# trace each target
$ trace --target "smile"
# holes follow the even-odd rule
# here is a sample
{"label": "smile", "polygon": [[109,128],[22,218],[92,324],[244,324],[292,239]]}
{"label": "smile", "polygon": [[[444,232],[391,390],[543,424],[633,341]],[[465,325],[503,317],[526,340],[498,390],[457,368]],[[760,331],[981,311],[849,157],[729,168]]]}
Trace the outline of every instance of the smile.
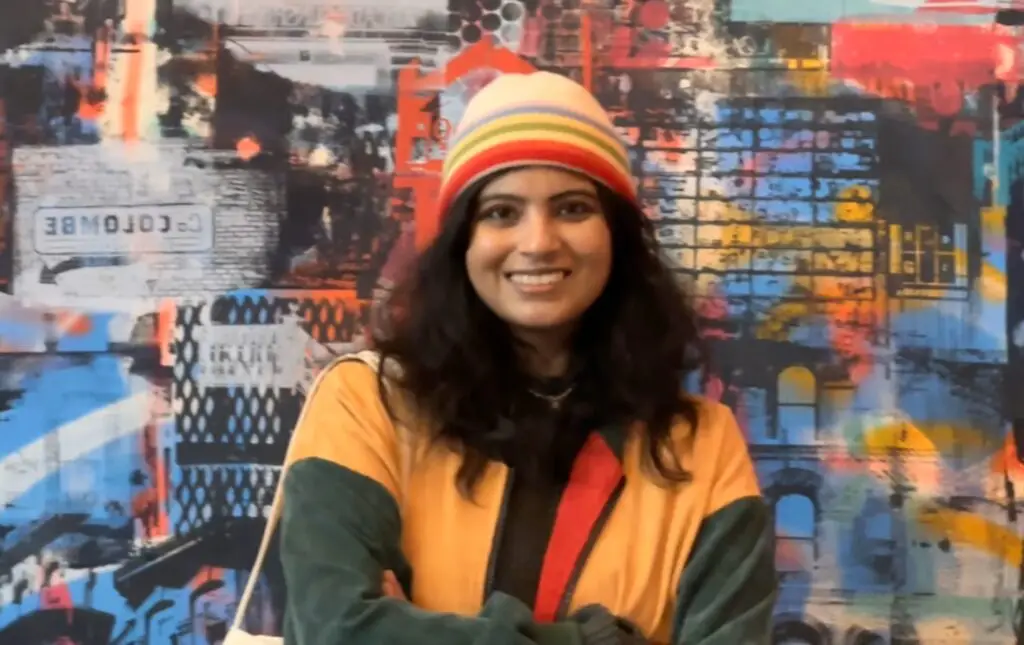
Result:
{"label": "smile", "polygon": [[512,281],[521,284],[531,285],[540,284],[553,284],[567,277],[570,273],[569,271],[560,270],[539,272],[513,272],[506,275]]}
{"label": "smile", "polygon": [[515,285],[522,290],[534,292],[548,290],[556,286],[570,275],[572,271],[562,270],[550,270],[546,271],[512,272],[506,273],[506,278]]}

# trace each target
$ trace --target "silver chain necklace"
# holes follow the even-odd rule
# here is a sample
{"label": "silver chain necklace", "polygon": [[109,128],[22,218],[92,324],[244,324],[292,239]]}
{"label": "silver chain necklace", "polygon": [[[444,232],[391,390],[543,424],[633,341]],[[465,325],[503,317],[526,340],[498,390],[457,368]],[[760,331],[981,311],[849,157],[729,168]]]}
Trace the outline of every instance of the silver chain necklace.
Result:
{"label": "silver chain necklace", "polygon": [[574,389],[574,385],[571,385],[562,392],[555,395],[550,395],[542,393],[530,388],[527,391],[532,395],[537,398],[547,401],[551,408],[556,410],[559,409],[563,401]]}

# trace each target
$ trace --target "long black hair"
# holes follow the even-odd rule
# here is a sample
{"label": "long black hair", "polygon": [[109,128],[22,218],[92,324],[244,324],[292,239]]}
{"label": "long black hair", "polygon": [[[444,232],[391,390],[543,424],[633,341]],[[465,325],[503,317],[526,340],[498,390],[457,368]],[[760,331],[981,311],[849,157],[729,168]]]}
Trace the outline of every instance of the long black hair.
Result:
{"label": "long black hair", "polygon": [[[463,194],[448,212],[437,237],[417,258],[384,304],[386,326],[375,329],[373,341],[385,363],[394,359],[400,367],[393,380],[417,414],[428,420],[432,441],[446,443],[464,455],[456,478],[459,490],[469,497],[490,460],[502,460],[521,472],[566,479],[583,440],[593,430],[608,424],[642,424],[650,463],[669,482],[687,481],[689,477],[670,448],[672,426],[682,418],[696,430],[699,405],[682,391],[684,379],[702,366],[704,355],[700,341],[697,318],[685,290],[662,259],[651,222],[636,205],[598,184],[598,190],[612,239],[612,268],[604,291],[582,317],[573,338],[570,365],[571,392],[555,411],[528,391],[538,384],[524,369],[519,345],[508,325],[499,319],[478,296],[469,280],[464,262],[473,229],[476,199],[486,179]],[[382,381],[380,387],[385,403],[389,400]]]}

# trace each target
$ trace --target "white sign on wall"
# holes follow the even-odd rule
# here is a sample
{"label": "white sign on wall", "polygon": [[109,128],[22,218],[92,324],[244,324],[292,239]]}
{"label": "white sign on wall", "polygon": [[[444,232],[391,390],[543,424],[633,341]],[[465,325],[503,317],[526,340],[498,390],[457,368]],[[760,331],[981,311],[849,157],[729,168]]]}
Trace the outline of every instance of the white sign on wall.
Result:
{"label": "white sign on wall", "polygon": [[124,298],[176,297],[216,293],[264,285],[271,278],[270,255],[277,244],[284,203],[282,172],[214,162],[214,154],[174,142],[124,144],[112,140],[101,145],[25,146],[12,151],[16,200],[14,216],[14,295],[43,299],[119,297]]}
{"label": "white sign on wall", "polygon": [[304,364],[301,352],[289,351],[288,347],[292,341],[291,330],[284,329],[284,325],[217,325],[206,330],[206,336],[199,344],[199,359],[196,364],[195,381],[202,387],[253,387],[292,388],[302,380]]}
{"label": "white sign on wall", "polygon": [[194,332],[198,348],[193,379],[198,387],[246,387],[276,389],[294,389],[302,385],[307,376],[306,349],[312,339],[300,325],[298,317],[281,316],[282,322],[275,324],[204,324],[197,326]]}
{"label": "white sign on wall", "polygon": [[148,205],[101,207],[97,206],[52,208],[44,207],[37,210],[34,219],[34,241],[36,251],[41,254],[112,255],[139,253],[184,253],[208,251],[213,248],[213,212],[208,206],[200,204],[156,204]]}

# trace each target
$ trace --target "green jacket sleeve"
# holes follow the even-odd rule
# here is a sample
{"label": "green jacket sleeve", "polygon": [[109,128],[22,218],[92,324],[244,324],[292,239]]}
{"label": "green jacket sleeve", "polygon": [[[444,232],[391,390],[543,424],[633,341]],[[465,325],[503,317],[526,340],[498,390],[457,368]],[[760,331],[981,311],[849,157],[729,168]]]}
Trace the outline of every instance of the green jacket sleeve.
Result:
{"label": "green jacket sleeve", "polygon": [[771,640],[772,617],[778,586],[774,560],[774,534],[770,512],[762,498],[751,496],[735,500],[705,518],[679,584],[672,640],[674,645],[769,645]]}
{"label": "green jacket sleeve", "polygon": [[288,591],[285,622],[285,643],[296,645],[584,645],[579,625],[573,621],[540,625],[534,623],[529,608],[510,597],[498,594],[490,599],[479,617],[465,617],[424,611],[405,601],[381,597],[382,571],[393,570],[408,590],[411,572],[400,549],[401,521],[396,501],[379,482],[327,460],[309,456],[290,465],[285,480],[285,501],[281,525],[281,555]]}

